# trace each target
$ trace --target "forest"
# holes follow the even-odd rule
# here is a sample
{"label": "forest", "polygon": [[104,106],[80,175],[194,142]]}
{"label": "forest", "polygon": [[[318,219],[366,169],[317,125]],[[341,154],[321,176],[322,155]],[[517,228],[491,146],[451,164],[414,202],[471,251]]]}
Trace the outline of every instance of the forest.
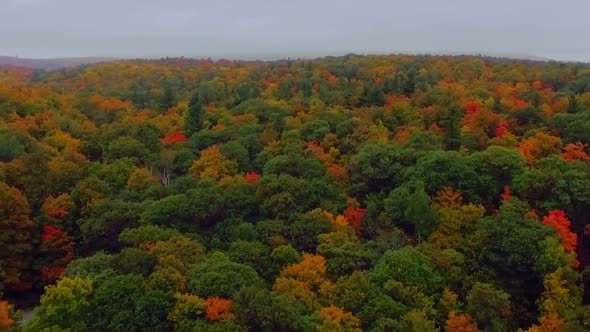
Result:
{"label": "forest", "polygon": [[[590,99],[590,65],[464,56],[352,56],[274,61],[195,60],[180,58],[118,61],[50,71],[0,67],[0,331],[229,331],[316,331],[320,332],[383,331],[449,332],[504,331],[539,332],[590,331]],[[18,299],[34,293],[40,294],[31,319],[24,320]]]}

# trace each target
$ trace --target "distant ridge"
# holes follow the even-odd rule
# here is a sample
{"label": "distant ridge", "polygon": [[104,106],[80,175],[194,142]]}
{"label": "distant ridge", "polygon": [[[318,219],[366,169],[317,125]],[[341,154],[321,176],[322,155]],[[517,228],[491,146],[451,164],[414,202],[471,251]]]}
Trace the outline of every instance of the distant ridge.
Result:
{"label": "distant ridge", "polygon": [[58,69],[75,67],[83,65],[93,64],[103,62],[109,62],[119,60],[115,58],[93,57],[67,58],[45,59],[32,59],[15,57],[5,56],[0,56],[0,67],[4,66],[23,67],[33,69],[54,70]]}
{"label": "distant ridge", "polygon": [[102,63],[122,61],[131,62],[139,61],[156,62],[169,62],[200,63],[204,62],[221,63],[272,63],[279,64],[292,62],[298,60],[312,60],[316,59],[341,60],[347,60],[351,58],[360,58],[368,56],[399,56],[422,57],[478,58],[490,61],[512,61],[532,63],[544,63],[548,62],[567,63],[575,63],[586,66],[590,65],[590,63],[575,61],[566,61],[523,54],[503,54],[499,53],[451,52],[415,53],[411,52],[403,53],[380,53],[365,52],[361,53],[350,53],[337,55],[321,54],[305,54],[294,55],[290,57],[282,55],[254,57],[251,55],[222,57],[224,56],[193,56],[151,57],[120,58],[110,57],[86,57],[39,59],[23,58],[7,56],[0,56],[0,67],[18,67],[45,70],[56,70],[66,68],[72,68],[87,65]]}

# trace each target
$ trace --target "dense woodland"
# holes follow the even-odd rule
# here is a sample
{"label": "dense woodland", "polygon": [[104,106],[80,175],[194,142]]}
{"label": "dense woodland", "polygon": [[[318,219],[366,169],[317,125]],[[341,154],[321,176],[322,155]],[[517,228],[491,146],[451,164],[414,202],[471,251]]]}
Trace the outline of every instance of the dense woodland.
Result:
{"label": "dense woodland", "polygon": [[[461,331],[590,331],[590,296],[584,294],[584,284],[590,285],[590,240],[590,66],[469,57],[391,56],[348,57],[274,62],[244,62],[176,59],[123,61],[47,72],[15,68],[0,69],[0,299],[0,330],[25,331]],[[23,325],[11,299],[35,290],[44,291],[31,322]]]}

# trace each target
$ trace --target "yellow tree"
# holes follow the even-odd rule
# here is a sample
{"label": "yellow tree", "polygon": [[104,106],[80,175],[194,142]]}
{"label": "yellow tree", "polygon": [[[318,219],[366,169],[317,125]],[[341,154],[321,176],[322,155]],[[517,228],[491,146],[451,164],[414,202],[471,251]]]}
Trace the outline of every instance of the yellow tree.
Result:
{"label": "yellow tree", "polygon": [[333,285],[325,276],[326,270],[326,259],[320,255],[304,254],[303,260],[298,263],[289,265],[282,270],[273,287],[273,292],[285,295],[298,301],[309,307],[314,307],[319,300],[326,299],[331,293]]}
{"label": "yellow tree", "polygon": [[218,181],[225,177],[236,175],[238,171],[236,162],[228,159],[224,156],[217,145],[213,145],[201,151],[200,157],[195,161],[190,169],[190,173],[193,177],[201,179],[202,178],[211,178]]}
{"label": "yellow tree", "polygon": [[320,322],[317,327],[317,332],[362,332],[361,327],[360,320],[351,313],[350,312],[346,312],[341,308],[332,305],[330,306],[321,308],[317,314],[320,320]]}

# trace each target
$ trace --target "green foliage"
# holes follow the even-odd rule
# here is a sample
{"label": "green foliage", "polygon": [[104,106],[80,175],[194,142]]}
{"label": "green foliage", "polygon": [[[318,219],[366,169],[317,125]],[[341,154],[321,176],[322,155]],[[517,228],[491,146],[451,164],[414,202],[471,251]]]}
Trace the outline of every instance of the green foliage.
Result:
{"label": "green foliage", "polygon": [[431,294],[440,289],[441,276],[435,271],[428,257],[413,247],[405,247],[400,249],[388,251],[379,259],[369,275],[371,280],[379,285],[383,285],[387,281],[391,279],[398,281],[407,286],[416,286],[427,294]]}
{"label": "green foliage", "polygon": [[204,260],[193,267],[188,273],[188,287],[190,291],[200,296],[207,297],[218,297],[229,298],[243,287],[247,286],[260,285],[262,281],[254,269],[246,265],[233,262],[226,256],[216,251]]}
{"label": "green foliage", "polygon": [[44,294],[41,299],[41,304],[35,311],[35,317],[30,323],[26,325],[25,331],[55,330],[82,331],[87,331],[88,327],[86,318],[89,316],[91,307],[89,300],[90,296],[93,291],[92,280],[77,277],[75,278],[65,278],[59,281],[56,285],[48,286]]}

